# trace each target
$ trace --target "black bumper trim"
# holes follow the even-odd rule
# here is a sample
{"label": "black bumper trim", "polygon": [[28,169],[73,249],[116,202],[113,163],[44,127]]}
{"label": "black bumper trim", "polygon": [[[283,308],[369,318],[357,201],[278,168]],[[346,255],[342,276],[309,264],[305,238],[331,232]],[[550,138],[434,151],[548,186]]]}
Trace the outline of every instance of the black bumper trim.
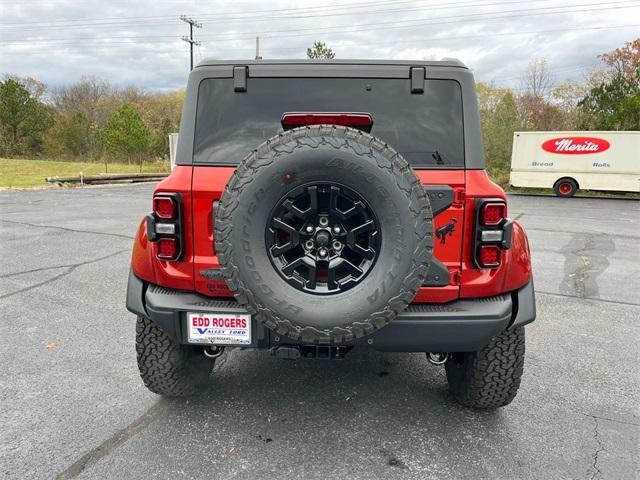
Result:
{"label": "black bumper trim", "polygon": [[127,287],[126,308],[131,312],[139,316],[148,317],[144,303],[145,287],[145,283],[141,280],[130,270]]}
{"label": "black bumper trim", "polygon": [[[378,350],[404,352],[425,352],[429,351],[450,352],[476,351],[486,345],[492,337],[509,328],[525,325],[535,320],[535,304],[532,280],[522,288],[514,292],[486,298],[464,299],[444,304],[412,304],[387,326],[371,335],[344,345],[368,345]],[[176,343],[185,343],[184,319],[185,311],[248,313],[233,299],[210,298],[191,292],[170,289],[146,283],[131,273],[127,295],[127,308],[133,313],[149,318],[161,327]],[[250,347],[267,348],[277,345],[299,344],[295,341],[276,335],[254,319],[252,323],[254,340]]]}
{"label": "black bumper trim", "polygon": [[526,325],[534,321],[536,317],[536,309],[534,283],[533,278],[531,278],[529,282],[523,287],[513,293],[514,305],[514,313],[512,322],[509,328],[514,328]]}

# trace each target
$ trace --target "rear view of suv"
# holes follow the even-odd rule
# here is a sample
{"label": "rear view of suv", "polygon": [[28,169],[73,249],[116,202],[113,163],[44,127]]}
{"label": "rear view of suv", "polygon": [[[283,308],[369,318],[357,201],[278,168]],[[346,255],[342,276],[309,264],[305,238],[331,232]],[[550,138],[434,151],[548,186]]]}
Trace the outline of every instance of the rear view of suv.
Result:
{"label": "rear view of suv", "polygon": [[267,349],[280,358],[342,358],[355,346],[398,352],[425,352],[432,363],[444,364],[451,392],[466,407],[495,408],[509,404],[516,395],[524,365],[524,325],[536,319],[529,247],[522,226],[509,219],[505,194],[486,175],[473,74],[461,62],[301,61],[204,61],[190,74],[181,123],[175,170],[155,188],[151,212],[142,220],[135,239],[127,295],[127,308],[138,316],[136,341],[140,373],[147,388],[161,395],[192,395],[208,384],[215,359],[231,348]]}

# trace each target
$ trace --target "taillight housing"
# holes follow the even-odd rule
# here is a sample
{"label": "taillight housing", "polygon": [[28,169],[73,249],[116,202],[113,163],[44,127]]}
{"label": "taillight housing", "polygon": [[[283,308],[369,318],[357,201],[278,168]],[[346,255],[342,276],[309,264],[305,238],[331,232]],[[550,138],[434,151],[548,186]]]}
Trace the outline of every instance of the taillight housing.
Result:
{"label": "taillight housing", "polygon": [[177,218],[178,210],[175,200],[172,196],[155,196],[153,200],[153,210],[156,216],[161,219],[172,219],[172,220]]}
{"label": "taillight housing", "polygon": [[183,238],[182,227],[182,199],[179,193],[164,192],[154,195],[153,202],[153,211],[146,216],[147,224],[147,233],[148,239],[156,244],[156,256],[159,260],[166,261],[177,261],[181,259],[182,255]]}
{"label": "taillight housing", "polygon": [[474,265],[481,269],[495,269],[501,266],[503,255],[502,251],[510,248],[513,228],[513,222],[507,218],[507,209],[506,202],[500,198],[480,198],[475,200],[474,206],[475,212],[475,220],[473,254]]}
{"label": "taillight housing", "polygon": [[500,266],[501,262],[501,249],[496,245],[480,245],[478,248],[477,257],[477,261],[480,266],[484,268],[494,268]]}
{"label": "taillight housing", "polygon": [[370,132],[373,122],[372,114],[359,112],[285,112],[281,118],[281,123],[284,130],[288,130],[294,128],[303,126],[324,124],[346,126]]}
{"label": "taillight housing", "polygon": [[506,217],[506,204],[503,202],[487,202],[482,205],[480,212],[480,223],[485,226],[496,226],[501,224]]}
{"label": "taillight housing", "polygon": [[170,261],[176,259],[180,251],[180,243],[178,239],[174,237],[163,237],[158,239],[157,244],[157,257],[160,259]]}

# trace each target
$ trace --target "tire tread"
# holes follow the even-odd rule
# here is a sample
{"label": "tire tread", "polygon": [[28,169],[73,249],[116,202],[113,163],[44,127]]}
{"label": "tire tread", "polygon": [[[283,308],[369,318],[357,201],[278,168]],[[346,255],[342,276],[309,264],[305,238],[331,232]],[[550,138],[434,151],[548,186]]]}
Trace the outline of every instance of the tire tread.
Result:
{"label": "tire tread", "polygon": [[493,409],[508,405],[515,397],[519,388],[524,367],[525,341],[524,326],[514,329],[505,331],[495,337],[480,351],[453,355],[447,362],[445,367],[450,389],[455,397],[462,405],[474,408],[487,409]]}
{"label": "tire tread", "polygon": [[214,359],[207,358],[200,352],[196,352],[193,347],[175,344],[163,330],[149,319],[142,317],[138,317],[136,325],[136,345],[137,359],[140,375],[146,387],[153,392],[165,396],[178,397],[194,395],[200,392],[206,384],[214,364]]}
{"label": "tire tread", "polygon": [[[419,180],[406,161],[400,154],[383,142],[364,132],[346,127],[321,125],[296,128],[280,134],[266,141],[244,158],[227,184],[219,205],[215,225],[215,247],[226,283],[238,302],[267,327],[292,339],[313,343],[340,343],[368,335],[387,324],[411,303],[426,277],[433,249],[433,236],[432,211],[426,194]],[[329,146],[336,149],[344,149],[373,162],[390,175],[407,198],[414,221],[414,228],[418,241],[412,255],[412,267],[402,282],[402,286],[398,294],[388,300],[382,309],[372,313],[366,318],[344,326],[322,329],[298,324],[293,320],[282,316],[258,302],[253,294],[239,278],[239,268],[233,262],[231,235],[233,214],[239,204],[239,198],[244,186],[260,175],[260,171],[277,161],[279,156],[288,155],[300,148],[319,148]]]}

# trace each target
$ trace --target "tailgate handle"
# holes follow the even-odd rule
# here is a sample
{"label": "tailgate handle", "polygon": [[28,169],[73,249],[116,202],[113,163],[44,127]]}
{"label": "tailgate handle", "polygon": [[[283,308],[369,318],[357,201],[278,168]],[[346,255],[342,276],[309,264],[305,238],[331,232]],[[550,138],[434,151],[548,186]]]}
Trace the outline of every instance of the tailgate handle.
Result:
{"label": "tailgate handle", "polygon": [[410,67],[410,74],[411,94],[420,94],[424,93],[425,79],[425,67]]}
{"label": "tailgate handle", "polygon": [[236,66],[233,68],[234,88],[234,92],[247,92],[247,87],[248,67],[244,66]]}

